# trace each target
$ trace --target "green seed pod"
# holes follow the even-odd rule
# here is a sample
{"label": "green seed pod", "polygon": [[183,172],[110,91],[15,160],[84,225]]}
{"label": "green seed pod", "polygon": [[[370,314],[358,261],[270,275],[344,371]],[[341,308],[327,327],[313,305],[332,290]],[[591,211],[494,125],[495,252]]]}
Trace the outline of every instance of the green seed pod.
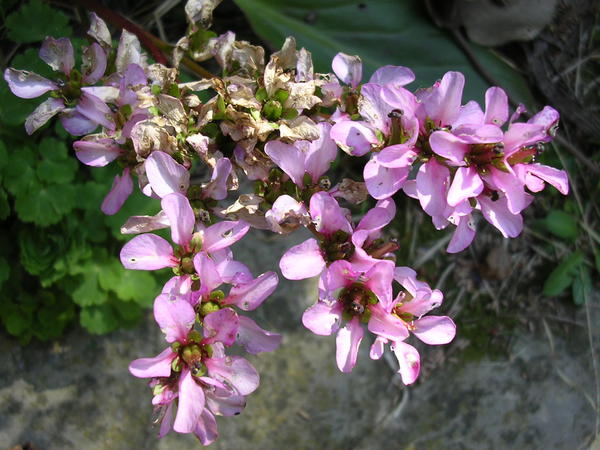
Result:
{"label": "green seed pod", "polygon": [[218,304],[214,302],[210,301],[208,302],[202,303],[202,305],[200,308],[200,313],[203,317],[211,313],[219,310],[220,308]]}
{"label": "green seed pod", "polygon": [[278,121],[281,116],[283,109],[281,103],[275,100],[270,100],[263,106],[263,116],[271,121]]}
{"label": "green seed pod", "polygon": [[278,89],[273,97],[277,100],[282,104],[286,102],[290,95],[288,91],[282,89]]}

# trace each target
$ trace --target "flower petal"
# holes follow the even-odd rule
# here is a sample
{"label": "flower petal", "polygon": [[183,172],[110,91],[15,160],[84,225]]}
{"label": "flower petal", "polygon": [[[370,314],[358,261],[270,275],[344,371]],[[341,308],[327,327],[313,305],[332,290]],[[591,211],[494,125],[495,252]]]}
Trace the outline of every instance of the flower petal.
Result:
{"label": "flower petal", "polygon": [[429,142],[433,151],[437,154],[451,161],[456,164],[463,164],[465,155],[469,152],[469,145],[460,137],[446,131],[434,131],[429,138]]}
{"label": "flower petal", "polygon": [[80,140],[74,142],[73,147],[76,151],[76,157],[84,164],[95,167],[102,167],[107,165],[121,155],[123,151],[120,146],[116,143],[114,139],[108,138],[99,138],[93,137],[88,139]]}
{"label": "flower petal", "polygon": [[278,167],[282,169],[292,180],[297,185],[300,187],[304,187],[303,178],[305,171],[305,156],[303,152],[295,146],[278,141],[269,141],[265,146],[264,151]]}
{"label": "flower petal", "polygon": [[217,423],[215,418],[213,414],[205,408],[201,414],[193,430],[194,435],[195,435],[203,446],[207,446],[213,443],[217,439],[218,435]]}
{"label": "flower petal", "polygon": [[348,120],[343,120],[335,124],[331,129],[330,136],[343,151],[354,156],[362,156],[371,150],[372,146],[379,145],[379,140],[374,130],[367,123]]}
{"label": "flower petal", "polygon": [[223,157],[218,160],[213,171],[211,179],[207,184],[202,186],[202,194],[204,198],[211,198],[217,200],[224,200],[227,196],[227,181],[232,169],[232,165],[229,159]]}
{"label": "flower petal", "polygon": [[189,185],[189,181],[190,175],[188,170],[182,165],[178,163],[169,155],[161,151],[153,151],[145,161],[144,166],[148,179],[153,191],[161,198],[171,193],[176,192],[185,194]]}
{"label": "flower petal", "polygon": [[84,48],[82,58],[82,69],[83,81],[87,84],[95,84],[103,76],[107,66],[107,58],[106,54],[100,45],[94,42],[88,47]]}
{"label": "flower petal", "polygon": [[354,317],[351,321],[347,323],[345,327],[339,330],[336,339],[336,360],[339,370],[345,373],[351,372],[356,363],[360,344],[364,335],[364,331],[357,317]]}
{"label": "flower petal", "polygon": [[452,320],[452,319],[446,316],[426,316],[414,322],[415,329],[412,331],[420,340],[429,345],[439,345],[446,344],[452,341],[456,334],[456,326]]}
{"label": "flower petal", "polygon": [[171,245],[164,239],[153,234],[144,234],[135,237],[127,243],[120,252],[120,258],[122,263],[125,268],[135,270],[156,270],[167,267],[174,267],[178,264],[174,257]]}
{"label": "flower petal", "polygon": [[132,361],[129,366],[129,370],[132,375],[139,378],[169,377],[171,373],[171,365],[172,361],[176,355],[169,346],[158,355],[152,358],[142,358]]}
{"label": "flower petal", "polygon": [[111,190],[104,199],[101,205],[102,212],[108,215],[112,215],[116,214],[133,191],[133,183],[130,174],[130,169],[126,167],[121,176],[116,175]]}
{"label": "flower petal", "polygon": [[249,225],[243,221],[222,221],[210,226],[204,230],[202,249],[208,253],[217,251],[230,246],[245,236],[249,229]]}
{"label": "flower petal", "polygon": [[512,237],[517,237],[521,232],[523,228],[523,220],[521,214],[514,214],[510,212],[507,206],[507,201],[506,197],[502,197],[495,201],[485,196],[480,196],[478,199],[482,213],[485,219],[499,230],[505,238]]}
{"label": "flower petal", "polygon": [[70,40],[67,38],[61,38],[55,39],[51,37],[46,37],[43,42],[39,52],[39,57],[51,67],[55,71],[60,71],[68,76],[73,68],[75,64],[73,47]]}
{"label": "flower petal", "polygon": [[391,85],[391,87],[401,87],[414,81],[415,76],[412,70],[406,67],[400,66],[387,65],[382,67],[381,67],[375,71],[369,80],[369,83],[373,83],[381,85]]}
{"label": "flower petal", "polygon": [[204,338],[202,342],[204,344],[211,344],[215,342],[220,342],[227,346],[231,346],[235,343],[239,325],[239,317],[233,309],[229,308],[224,308],[210,313],[204,317],[203,324],[203,332]]}
{"label": "flower petal", "polygon": [[370,306],[372,314],[368,324],[368,330],[377,335],[393,341],[400,341],[409,337],[409,332],[403,320],[387,312],[378,304]]}
{"label": "flower petal", "polygon": [[239,316],[239,327],[237,333],[237,340],[238,344],[242,345],[248,353],[257,354],[263,352],[270,352],[276,350],[281,343],[282,337],[280,334],[267,331],[258,326],[254,320],[244,316]]}
{"label": "flower petal", "polygon": [[452,237],[446,250],[449,253],[457,253],[468,247],[472,242],[475,236],[476,231],[470,215],[466,216],[460,216],[457,227]]}
{"label": "flower petal", "polygon": [[323,301],[317,301],[316,303],[305,310],[302,317],[302,322],[304,326],[317,335],[329,336],[339,329],[342,318],[342,306],[337,302],[331,305]]}
{"label": "flower petal", "polygon": [[41,103],[27,118],[25,122],[25,131],[30,135],[45,124],[58,113],[65,109],[63,100],[53,98],[49,98]]}
{"label": "flower petal", "polygon": [[363,170],[363,175],[368,192],[374,199],[386,199],[390,197],[402,188],[407,179],[410,169],[409,167],[393,168],[384,166],[379,161],[378,157],[373,157],[365,166]]}
{"label": "flower petal", "polygon": [[321,252],[319,244],[313,237],[304,242],[289,249],[282,257],[279,264],[280,269],[284,277],[290,280],[297,280],[314,277],[322,272],[326,265]]}
{"label": "flower petal", "polygon": [[355,55],[350,55],[339,52],[334,58],[332,62],[332,68],[336,76],[344,83],[356,88],[362,79],[362,62],[359,56]]}
{"label": "flower petal", "polygon": [[381,337],[377,337],[373,343],[370,350],[370,358],[374,360],[376,360],[380,359],[383,354],[385,349],[384,348],[385,344],[388,342],[387,339]]}
{"label": "flower petal", "polygon": [[192,238],[192,233],[194,229],[195,221],[195,216],[189,201],[186,197],[179,193],[171,193],[163,197],[161,201],[161,206],[167,217],[170,223],[172,240],[176,243],[181,246],[187,247]]}
{"label": "flower petal", "polygon": [[490,87],[485,94],[485,111],[484,122],[487,123],[502,126],[508,119],[508,98],[504,90],[498,87]]}
{"label": "flower petal", "polygon": [[57,85],[53,82],[35,73],[22,70],[18,70],[11,68],[7,68],[4,73],[4,78],[13,94],[21,98],[32,99],[40,96],[49,91],[58,89]]}
{"label": "flower petal", "polygon": [[188,334],[193,327],[196,318],[196,314],[191,304],[185,300],[178,298],[171,300],[169,294],[160,294],[155,300],[153,310],[155,319],[161,330],[165,335],[165,340],[170,343],[177,341],[183,344],[186,343]]}
{"label": "flower petal", "polygon": [[204,389],[194,380],[189,369],[184,368],[180,376],[179,383],[178,409],[173,428],[176,432],[183,433],[189,433],[194,431],[205,407],[205,402]]}
{"label": "flower petal", "polygon": [[229,295],[223,300],[223,304],[234,304],[241,309],[247,311],[253,310],[260,306],[265,299],[274,292],[278,284],[278,275],[274,272],[268,272],[263,274],[251,281],[234,286],[230,291]]}
{"label": "flower petal", "polygon": [[449,169],[442,165],[433,158],[420,167],[416,179],[417,192],[422,208],[431,216],[436,216],[443,215],[447,204],[446,199],[446,195],[449,173]]}
{"label": "flower petal", "polygon": [[407,385],[414,383],[418,377],[420,369],[420,356],[417,350],[410,345],[403,342],[394,342],[390,345],[392,350],[395,354],[399,363],[399,370],[403,383]]}
{"label": "flower petal", "polygon": [[318,179],[329,170],[331,164],[337,157],[338,148],[335,142],[331,139],[330,134],[332,126],[326,122],[321,122],[316,125],[319,129],[319,139],[310,142],[308,146],[308,150],[305,156],[305,171],[310,174],[314,183],[318,182]]}
{"label": "flower petal", "polygon": [[222,382],[232,387],[241,395],[247,395],[252,393],[259,385],[260,380],[259,375],[255,368],[244,358],[237,356],[220,358],[210,358],[205,361],[210,377]]}
{"label": "flower petal", "polygon": [[450,206],[455,206],[469,198],[478,196],[483,191],[484,185],[475,167],[459,167],[456,171],[452,183],[448,192],[447,201]]}
{"label": "flower petal", "polygon": [[352,234],[352,227],[342,209],[334,198],[326,192],[323,191],[313,194],[310,200],[310,213],[317,231],[328,236],[339,230]]}
{"label": "flower petal", "polygon": [[84,92],[81,96],[75,110],[90,120],[110,130],[115,130],[115,125],[110,108],[102,100],[90,93]]}

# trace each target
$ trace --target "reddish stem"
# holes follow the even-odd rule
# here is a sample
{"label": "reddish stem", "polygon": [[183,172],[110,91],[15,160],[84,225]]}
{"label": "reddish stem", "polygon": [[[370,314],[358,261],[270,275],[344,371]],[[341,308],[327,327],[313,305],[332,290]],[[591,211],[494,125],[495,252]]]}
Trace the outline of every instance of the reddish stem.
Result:
{"label": "reddish stem", "polygon": [[122,28],[127,30],[138,37],[141,43],[152,55],[157,62],[164,65],[168,65],[168,60],[160,48],[168,48],[168,45],[132,22],[113,11],[93,0],[73,0],[78,4],[88,10],[96,12],[102,19],[118,28]]}

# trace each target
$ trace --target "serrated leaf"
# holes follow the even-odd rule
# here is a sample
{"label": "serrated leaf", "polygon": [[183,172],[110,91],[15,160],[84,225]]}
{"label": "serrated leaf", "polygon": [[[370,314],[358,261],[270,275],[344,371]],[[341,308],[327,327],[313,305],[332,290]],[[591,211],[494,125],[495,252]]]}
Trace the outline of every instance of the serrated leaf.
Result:
{"label": "serrated leaf", "polygon": [[592,283],[590,275],[589,270],[586,266],[582,264],[579,269],[576,273],[572,287],[573,302],[577,305],[583,305],[590,297],[592,290]]}
{"label": "serrated leaf", "polygon": [[118,318],[111,306],[107,305],[102,305],[83,308],[80,314],[80,324],[89,332],[93,334],[105,334],[114,330],[118,327]]}
{"label": "serrated leaf", "polygon": [[28,147],[21,147],[10,152],[8,162],[4,170],[4,176],[3,183],[6,188],[15,196],[28,191],[36,191],[39,187],[39,181],[35,172],[36,158],[33,150]]}
{"label": "serrated leaf", "polygon": [[555,296],[560,294],[571,285],[578,268],[583,261],[584,257],[582,251],[575,251],[564,258],[563,260],[551,273],[544,284],[543,291],[544,295],[549,296]]}
{"label": "serrated leaf", "polygon": [[551,210],[546,218],[542,222],[546,229],[556,236],[565,239],[575,239],[579,235],[577,222],[576,218],[572,215],[560,210]]}
{"label": "serrated leaf", "polygon": [[24,193],[20,192],[15,201],[15,208],[20,218],[25,222],[31,222],[43,227],[57,223],[74,208],[76,196],[76,192],[74,186],[70,185],[60,185],[41,186],[38,190],[28,191]]}
{"label": "serrated leaf", "polygon": [[142,316],[142,308],[137,304],[133,302],[128,302],[118,301],[111,304],[125,323],[125,325],[129,324],[133,324],[139,320]]}
{"label": "serrated leaf", "polygon": [[[387,64],[407,66],[415,72],[417,80],[409,86],[411,90],[430,86],[448,70],[458,70],[466,75],[465,98],[481,101],[488,84],[474,68],[448,33],[435,27],[427,17],[420,1],[416,0],[375,0],[365,3],[367,8],[361,8],[358,2],[349,2],[345,0],[235,0],[239,7],[243,10],[257,34],[277,48],[281,46],[287,36],[293,35],[299,44],[311,52],[315,68],[318,72],[330,72],[332,59],[339,52],[361,56],[364,65],[363,81],[367,81],[371,73],[378,68]],[[472,51],[479,61],[517,100],[526,104],[531,103],[531,95],[523,78],[489,50],[472,44]]]}
{"label": "serrated leaf", "polygon": [[50,138],[46,138],[41,141],[39,148],[39,153],[42,159],[38,165],[36,171],[38,177],[42,180],[50,183],[63,184],[67,183],[73,180],[78,168],[78,164],[75,159],[69,156],[65,143],[56,139]]}
{"label": "serrated leaf", "polygon": [[55,74],[52,68],[39,57],[39,48],[30,48],[16,55],[10,62],[10,67],[20,70],[25,70],[33,72],[43,77],[50,79],[54,78]]}
{"label": "serrated leaf", "polygon": [[23,99],[15,96],[10,90],[6,82],[2,79],[0,82],[0,122],[4,125],[22,128],[27,117],[33,112],[35,108],[47,98],[47,95],[33,99]]}
{"label": "serrated leaf", "polygon": [[152,305],[154,299],[159,293],[159,288],[153,275],[147,272],[128,270],[123,267],[119,261],[115,258],[104,263],[102,270],[99,274],[99,278],[100,286],[105,290],[114,292],[118,298],[124,301],[133,301],[143,306],[148,306]]}
{"label": "serrated leaf", "polygon": [[7,34],[10,39],[19,43],[29,43],[41,41],[47,36],[60,37],[67,37],[71,36],[72,32],[71,28],[68,24],[69,20],[67,16],[58,10],[39,0],[33,0],[23,6],[17,11],[9,15],[6,19]]}

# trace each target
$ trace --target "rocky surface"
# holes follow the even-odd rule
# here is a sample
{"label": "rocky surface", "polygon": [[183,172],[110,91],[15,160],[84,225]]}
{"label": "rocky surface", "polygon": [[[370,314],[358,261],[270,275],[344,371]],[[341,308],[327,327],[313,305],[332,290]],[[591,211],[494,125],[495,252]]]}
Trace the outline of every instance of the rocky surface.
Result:
{"label": "rocky surface", "polygon": [[[344,376],[335,369],[335,339],[315,336],[303,329],[299,319],[304,308],[314,301],[314,281],[293,283],[283,280],[276,294],[253,316],[263,327],[286,334],[279,351],[250,358],[261,374],[261,388],[248,399],[248,406],[241,416],[219,420],[220,439],[212,447],[216,449],[377,449],[384,448],[565,449],[586,448],[592,441],[597,423],[593,407],[597,394],[586,324],[586,311],[583,307],[568,338],[554,333],[552,324],[537,334],[521,332],[512,339],[507,359],[462,362],[458,351],[458,362],[445,364],[415,386],[404,389],[392,369],[393,361],[370,361],[367,346],[364,342],[355,372]],[[150,316],[140,327],[96,338],[74,329],[61,342],[32,345],[22,348],[9,337],[0,336],[0,443],[4,448],[29,443],[37,449],[188,449],[200,445],[191,437],[172,434],[159,441],[151,424],[150,391],[143,381],[128,375],[127,364],[137,357],[156,355],[166,344]],[[258,273],[269,269],[288,246],[301,240],[300,236],[290,239],[273,238],[257,232],[236,249],[236,255]],[[598,356],[600,308],[597,301],[588,307]],[[423,353],[423,360],[433,356],[432,349]]]}

